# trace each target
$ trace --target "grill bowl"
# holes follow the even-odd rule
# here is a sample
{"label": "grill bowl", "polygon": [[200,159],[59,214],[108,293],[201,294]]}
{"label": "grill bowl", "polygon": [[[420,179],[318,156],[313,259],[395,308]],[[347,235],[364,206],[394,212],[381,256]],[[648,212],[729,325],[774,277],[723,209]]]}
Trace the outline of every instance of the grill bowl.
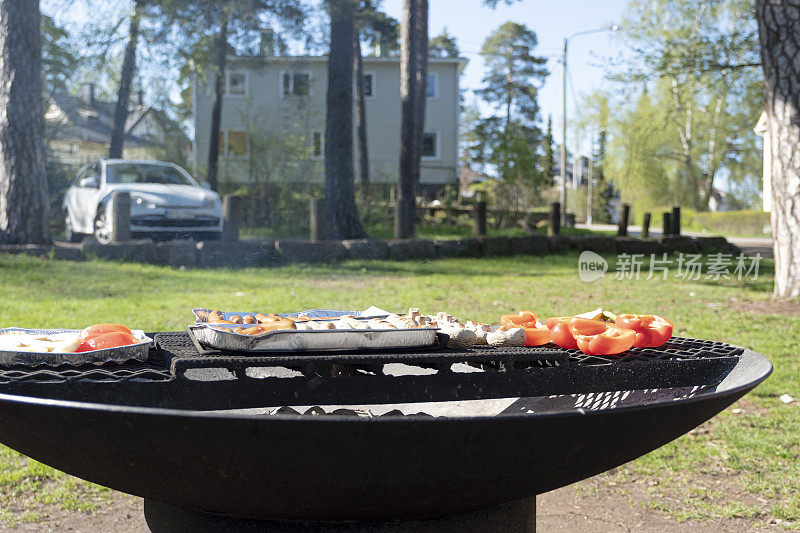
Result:
{"label": "grill bowl", "polygon": [[[597,411],[569,409],[538,413],[508,412],[500,415],[440,418],[395,416],[367,419],[352,417],[277,415],[264,416],[186,410],[185,402],[213,391],[231,391],[215,403],[216,409],[232,409],[254,404],[271,389],[264,379],[247,385],[228,382],[133,382],[112,387],[76,382],[50,387],[33,384],[0,385],[0,441],[29,456],[74,475],[124,492],[190,509],[259,519],[335,521],[432,518],[525,498],[578,481],[634,459],[674,439],[707,420],[751,390],[771,373],[771,364],[760,355],[745,349],[736,363],[718,375],[704,378],[706,389],[690,398],[661,400]],[[552,393],[553,381],[568,390],[571,377],[567,369],[556,369],[544,380],[527,372],[498,373],[509,391],[532,397]],[[586,390],[608,390],[607,377],[599,373],[597,379],[583,377],[581,386]],[[321,402],[338,395],[322,386],[303,392]],[[634,378],[628,388],[639,389]]]}

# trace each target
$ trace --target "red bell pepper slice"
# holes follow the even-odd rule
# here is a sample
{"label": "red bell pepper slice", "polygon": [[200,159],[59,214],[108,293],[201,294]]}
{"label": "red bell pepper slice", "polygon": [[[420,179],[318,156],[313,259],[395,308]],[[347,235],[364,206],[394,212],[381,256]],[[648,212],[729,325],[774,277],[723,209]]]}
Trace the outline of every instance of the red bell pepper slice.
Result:
{"label": "red bell pepper slice", "polygon": [[551,330],[539,322],[539,315],[530,311],[520,311],[519,314],[509,314],[500,316],[500,324],[509,326],[520,327],[524,329],[526,333],[526,337],[525,346],[538,346],[546,344],[551,341]]}
{"label": "red bell pepper slice", "polygon": [[622,314],[618,316],[615,325],[619,327],[635,331],[636,335],[636,341],[634,346],[638,348],[663,346],[671,337],[673,332],[673,325],[669,320],[657,315]]}
{"label": "red bell pepper slice", "polygon": [[633,347],[637,336],[634,331],[618,327],[613,324],[599,320],[587,319],[575,317],[554,317],[547,320],[547,325],[551,330],[553,341],[559,346],[566,349],[578,349],[588,355],[612,355],[622,353]]}

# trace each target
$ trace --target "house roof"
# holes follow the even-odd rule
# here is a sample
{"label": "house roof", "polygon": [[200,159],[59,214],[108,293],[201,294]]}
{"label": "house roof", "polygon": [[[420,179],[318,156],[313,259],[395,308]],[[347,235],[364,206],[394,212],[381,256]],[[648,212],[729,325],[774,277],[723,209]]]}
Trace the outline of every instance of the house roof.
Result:
{"label": "house roof", "polygon": [[[94,99],[91,103],[87,103],[82,97],[61,93],[51,93],[48,98],[50,105],[55,106],[59,112],[59,119],[51,119],[47,122],[53,129],[53,136],[60,139],[79,139],[83,141],[104,144],[110,144],[113,125],[113,116],[115,111],[116,103]],[[154,145],[153,141],[144,137],[131,134],[131,130],[149,114],[153,114],[168,134],[175,134],[179,132],[185,139],[185,135],[180,128],[161,111],[149,106],[137,105],[130,110],[125,124],[125,144],[131,147],[149,147]]]}
{"label": "house roof", "polygon": [[[287,56],[244,55],[231,55],[226,59],[233,62],[237,61],[286,63],[287,62],[327,62],[328,55],[313,56],[309,55]],[[428,57],[428,63],[433,64],[454,64],[458,66],[459,70],[463,70],[470,60],[464,57],[444,57],[446,58]],[[365,55],[362,60],[365,64],[388,63],[400,63],[400,56],[375,56]]]}

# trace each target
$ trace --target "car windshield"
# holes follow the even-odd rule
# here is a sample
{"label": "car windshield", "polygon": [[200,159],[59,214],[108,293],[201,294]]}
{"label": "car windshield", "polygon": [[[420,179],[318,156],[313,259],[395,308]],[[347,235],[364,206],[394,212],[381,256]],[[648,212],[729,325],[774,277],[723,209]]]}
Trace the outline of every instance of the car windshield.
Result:
{"label": "car windshield", "polygon": [[140,183],[196,186],[196,183],[177,169],[173,167],[164,165],[142,164],[113,164],[106,167],[106,182],[112,184],[123,184]]}

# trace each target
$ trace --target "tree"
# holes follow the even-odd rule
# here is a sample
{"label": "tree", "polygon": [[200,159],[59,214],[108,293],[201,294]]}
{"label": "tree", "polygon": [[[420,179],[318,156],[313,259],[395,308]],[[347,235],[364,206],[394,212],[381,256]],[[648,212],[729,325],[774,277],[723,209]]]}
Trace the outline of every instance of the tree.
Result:
{"label": "tree", "polygon": [[683,188],[676,197],[686,206],[696,209],[706,209],[719,175],[728,173],[727,162],[748,159],[747,152],[753,145],[745,141],[754,137],[752,128],[763,108],[761,98],[748,88],[758,83],[757,27],[752,17],[752,0],[731,0],[724,2],[709,2],[705,0],[638,0],[631,3],[628,15],[622,24],[630,46],[636,54],[626,70],[614,78],[637,90],[650,79],[654,96],[666,112],[664,124],[652,124],[651,130],[667,128],[675,137],[675,141],[663,150],[662,159],[670,159],[675,182],[681,183]]}
{"label": "tree", "polygon": [[325,193],[327,204],[327,212],[331,238],[336,239],[362,238],[366,236],[359,218],[354,196],[353,140],[351,132],[353,131],[353,74],[355,18],[356,7],[353,0],[329,0],[331,26],[330,49],[328,57],[328,82],[326,108],[325,176]]}
{"label": "tree", "polygon": [[544,66],[546,59],[534,55],[533,51],[538,43],[536,34],[525,26],[514,22],[506,22],[488,36],[480,49],[487,66],[487,72],[483,79],[484,87],[475,92],[500,112],[491,123],[497,126],[492,133],[491,161],[502,181],[526,180],[536,187],[543,185],[542,173],[537,170],[536,153],[530,148],[541,144],[541,133],[537,127],[538,111],[538,88],[549,73]]}
{"label": "tree", "polygon": [[635,103],[635,107],[625,112],[619,119],[618,128],[619,134],[615,135],[611,144],[609,161],[604,165],[606,173],[613,176],[615,185],[620,189],[623,201],[632,204],[638,211],[651,211],[663,206],[679,204],[681,191],[685,188],[680,180],[681,174],[671,171],[678,162],[673,158],[664,158],[663,154],[669,151],[674,144],[669,131],[664,128],[653,128],[654,124],[664,125],[666,112],[660,100],[654,101],[649,92],[645,89]]}
{"label": "tree", "polygon": [[356,82],[355,114],[358,145],[360,184],[362,189],[362,193],[367,198],[370,179],[369,156],[368,145],[366,107],[365,102],[365,90],[362,53],[361,49],[360,24],[356,22],[355,27],[353,43],[354,59],[354,64],[353,69]]}
{"label": "tree", "polygon": [[300,31],[304,17],[303,6],[292,0],[163,0],[156,5],[163,20],[164,36],[176,36],[175,47],[184,59],[191,62],[198,73],[206,77],[213,77],[214,98],[210,128],[210,139],[207,168],[207,181],[213,189],[217,188],[218,176],[218,147],[225,82],[226,57],[237,50],[235,44],[247,41],[249,36],[261,29],[271,20],[282,22],[288,31]]}
{"label": "tree", "polygon": [[33,1],[23,2],[4,0],[0,3],[0,91],[0,155],[0,241],[8,243],[30,243],[43,244],[50,242],[49,225],[49,206],[44,161],[42,95],[42,51],[39,4]]}
{"label": "tree", "polygon": [[440,34],[430,39],[428,47],[430,57],[443,58],[454,58],[460,56],[460,51],[455,36],[449,33],[449,32],[446,26]]}
{"label": "tree", "polygon": [[72,43],[68,32],[56,23],[52,17],[42,14],[41,19],[42,53],[42,79],[43,89],[46,94],[57,92],[66,93],[68,89],[68,84],[79,62],[79,56]]}
{"label": "tree", "polygon": [[764,93],[770,142],[769,150],[771,161],[772,212],[771,220],[774,243],[775,269],[774,296],[784,298],[793,298],[800,295],[800,67],[795,60],[800,40],[800,14],[795,3],[784,0],[756,0],[756,14],[758,19],[764,80]]}
{"label": "tree", "polygon": [[420,174],[420,161],[424,128],[427,80],[428,0],[403,0],[403,18],[401,26],[401,140],[398,185],[396,199],[394,234],[396,238],[407,238],[414,237],[416,233],[416,190]]}
{"label": "tree", "polygon": [[555,158],[554,143],[552,129],[552,115],[548,115],[547,131],[544,140],[544,156],[542,164],[543,173],[546,178],[551,178],[556,175],[555,172]]}
{"label": "tree", "polygon": [[143,0],[135,0],[130,20],[127,44],[125,50],[113,122],[109,153],[110,158],[121,158],[123,154],[123,145],[128,112],[129,99],[134,75],[136,68],[136,53],[139,36],[139,24],[143,9]]}
{"label": "tree", "polygon": [[379,2],[371,0],[363,0],[359,4],[356,16],[356,23],[354,37],[354,72],[356,83],[355,113],[358,144],[360,184],[365,199],[369,199],[369,190],[370,176],[367,129],[363,64],[361,45],[363,36],[374,45],[380,44],[381,48],[387,48],[397,45],[397,21],[379,10],[378,6]]}

